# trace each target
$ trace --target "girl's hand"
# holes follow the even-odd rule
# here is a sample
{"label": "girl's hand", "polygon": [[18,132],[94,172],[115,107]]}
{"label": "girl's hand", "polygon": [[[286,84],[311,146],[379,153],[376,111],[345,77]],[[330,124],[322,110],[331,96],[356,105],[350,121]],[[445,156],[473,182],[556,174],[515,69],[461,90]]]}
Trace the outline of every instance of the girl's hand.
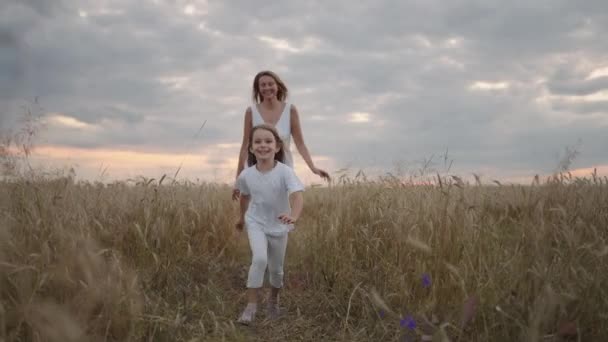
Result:
{"label": "girl's hand", "polygon": [[316,167],[314,167],[310,169],[313,173],[321,177],[327,181],[330,181],[331,179],[330,175],[324,170]]}
{"label": "girl's hand", "polygon": [[243,231],[244,225],[244,220],[242,219],[240,219],[236,222],[235,227],[238,231]]}
{"label": "girl's hand", "polygon": [[280,214],[278,218],[283,224],[294,224],[296,223],[296,219],[290,216],[291,215],[284,214]]}
{"label": "girl's hand", "polygon": [[232,199],[236,201],[237,200],[238,200],[240,196],[240,192],[239,189],[235,188],[234,190],[233,188],[232,195]]}

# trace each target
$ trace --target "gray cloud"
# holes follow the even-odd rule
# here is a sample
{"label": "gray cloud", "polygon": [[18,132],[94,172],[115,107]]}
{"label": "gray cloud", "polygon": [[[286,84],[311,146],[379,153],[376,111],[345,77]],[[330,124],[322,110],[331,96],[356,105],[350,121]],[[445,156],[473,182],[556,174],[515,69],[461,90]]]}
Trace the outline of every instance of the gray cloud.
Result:
{"label": "gray cloud", "polygon": [[604,76],[588,80],[580,80],[580,79],[560,81],[556,81],[549,83],[549,89],[552,93],[562,95],[587,95],[595,93],[604,90],[608,89],[608,76]]}
{"label": "gray cloud", "polygon": [[24,78],[24,67],[21,61],[22,52],[21,47],[14,33],[8,30],[4,30],[0,28],[0,131],[6,126],[12,126],[13,115],[16,105],[14,101],[15,96],[20,92],[23,86]]}
{"label": "gray cloud", "polygon": [[558,111],[562,111],[578,113],[585,114],[593,113],[597,113],[605,115],[608,117],[608,100],[604,100],[602,101],[576,102],[561,101],[557,101],[554,103],[552,108]]}
{"label": "gray cloud", "polygon": [[9,3],[13,2],[14,4],[18,4],[31,10],[40,16],[45,17],[49,17],[57,14],[66,10],[66,6],[63,0],[50,1],[30,0],[23,0],[13,1],[9,0]]}
{"label": "gray cloud", "polygon": [[[2,5],[0,13],[0,65],[10,71],[0,75],[0,105],[7,111],[12,103],[38,96],[48,112],[62,114],[99,128],[93,133],[72,128],[50,130],[45,136],[47,143],[83,147],[133,147],[142,150],[181,152],[205,119],[205,136],[193,144],[239,143],[243,112],[249,104],[251,80],[258,69],[275,69],[290,86],[291,98],[300,110],[306,141],[313,154],[330,156],[337,165],[377,166],[391,168],[395,161],[417,162],[449,150],[460,170],[499,168],[505,170],[550,170],[555,162],[551,157],[566,145],[584,137],[580,166],[608,162],[601,152],[606,121],[606,101],[574,102],[552,97],[542,104],[547,95],[589,95],[606,89],[608,77],[586,79],[593,70],[602,67],[608,44],[601,36],[608,27],[608,2],[597,0],[575,3],[566,0],[523,3],[452,1],[431,1],[408,3],[397,1],[310,1],[269,3],[238,0],[198,2],[173,1],[141,2],[132,1],[80,2],[66,1],[45,3],[34,1]],[[369,112],[370,122],[349,123],[349,112]],[[183,12],[189,4],[197,10],[187,15]],[[272,39],[284,41],[283,45],[272,46]]]}

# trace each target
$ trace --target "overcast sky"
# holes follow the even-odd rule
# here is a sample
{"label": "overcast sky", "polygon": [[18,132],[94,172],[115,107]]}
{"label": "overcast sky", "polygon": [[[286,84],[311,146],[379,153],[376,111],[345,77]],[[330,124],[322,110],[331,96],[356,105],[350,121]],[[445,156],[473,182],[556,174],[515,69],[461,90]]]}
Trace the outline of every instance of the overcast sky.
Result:
{"label": "overcast sky", "polygon": [[[20,106],[37,97],[43,109],[45,129],[38,135],[36,160],[52,166],[73,165],[82,178],[156,177],[176,171],[182,163],[181,175],[192,179],[225,180],[234,176],[245,110],[251,103],[251,80],[260,69],[276,71],[290,87],[289,99],[299,110],[307,145],[317,165],[333,172],[342,168],[397,172],[411,173],[431,157],[436,169],[443,170],[443,153],[453,162],[451,172],[462,175],[481,174],[484,179],[531,180],[534,174],[551,174],[568,145],[581,151],[571,167],[577,169],[599,168],[600,173],[608,174],[608,11],[607,0],[470,1],[320,0],[300,1],[200,0],[192,1],[76,0],[7,0],[0,5],[0,125],[5,132],[21,114]],[[307,181],[316,180],[301,160],[296,160],[298,174]]]}

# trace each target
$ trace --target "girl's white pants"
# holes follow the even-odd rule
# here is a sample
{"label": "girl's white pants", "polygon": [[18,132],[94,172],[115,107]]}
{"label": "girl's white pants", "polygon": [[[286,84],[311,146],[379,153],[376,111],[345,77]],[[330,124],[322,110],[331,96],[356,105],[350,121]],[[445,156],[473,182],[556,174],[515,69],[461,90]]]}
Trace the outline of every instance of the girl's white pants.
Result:
{"label": "girl's white pants", "polygon": [[265,234],[261,229],[250,225],[247,229],[249,243],[252,253],[252,263],[249,270],[247,284],[247,288],[262,288],[265,271],[268,266],[269,272],[269,282],[273,288],[283,288],[283,267],[287,244],[288,234],[284,234],[278,236]]}

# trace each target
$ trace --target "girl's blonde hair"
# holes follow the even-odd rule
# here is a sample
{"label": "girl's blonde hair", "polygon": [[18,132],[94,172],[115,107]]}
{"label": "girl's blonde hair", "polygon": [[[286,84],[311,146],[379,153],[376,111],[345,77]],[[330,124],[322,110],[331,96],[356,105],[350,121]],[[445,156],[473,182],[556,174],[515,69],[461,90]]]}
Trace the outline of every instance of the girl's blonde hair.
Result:
{"label": "girl's blonde hair", "polygon": [[248,150],[248,161],[247,159],[248,166],[252,166],[256,164],[257,160],[255,156],[251,151],[253,143],[253,136],[255,131],[261,129],[267,130],[272,133],[275,139],[277,146],[279,150],[275,155],[275,160],[284,163],[284,158],[283,143],[276,129],[272,126],[265,124],[260,124],[252,127],[249,137]]}
{"label": "girl's blonde hair", "polygon": [[272,77],[276,83],[278,88],[277,95],[277,100],[283,101],[287,98],[288,94],[288,90],[285,84],[276,73],[268,70],[264,70],[259,72],[254,78],[253,82],[253,86],[252,95],[254,102],[261,103],[263,99],[259,86],[259,81],[261,77],[266,76]]}

